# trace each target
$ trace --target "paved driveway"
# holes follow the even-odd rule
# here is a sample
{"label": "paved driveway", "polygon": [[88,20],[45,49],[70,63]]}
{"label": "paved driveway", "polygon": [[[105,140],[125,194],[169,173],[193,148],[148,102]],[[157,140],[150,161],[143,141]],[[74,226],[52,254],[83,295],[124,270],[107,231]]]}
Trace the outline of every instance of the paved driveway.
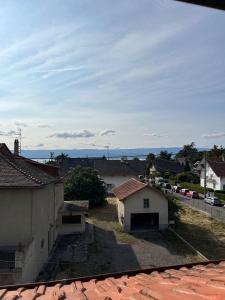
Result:
{"label": "paved driveway", "polygon": [[57,276],[57,278],[76,277],[107,273],[120,272],[130,270],[170,265],[189,263],[198,259],[194,254],[176,239],[169,237],[169,232],[165,233],[161,233],[158,231],[153,231],[137,232],[133,234],[129,234],[122,232],[118,224],[116,211],[116,207],[114,203],[109,203],[108,205],[94,209],[89,211],[89,221],[93,223],[94,237],[94,243],[88,246],[88,259],[86,262],[78,263],[68,266],[70,267],[65,266],[63,270]]}

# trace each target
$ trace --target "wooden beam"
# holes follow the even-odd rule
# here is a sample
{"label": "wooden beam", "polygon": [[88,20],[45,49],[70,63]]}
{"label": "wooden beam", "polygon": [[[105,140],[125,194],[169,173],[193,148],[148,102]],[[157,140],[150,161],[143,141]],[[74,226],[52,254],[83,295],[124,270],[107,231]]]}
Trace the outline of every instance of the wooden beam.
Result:
{"label": "wooden beam", "polygon": [[194,4],[204,6],[213,8],[223,10],[225,10],[225,0],[177,0],[175,1],[190,3],[190,4]]}

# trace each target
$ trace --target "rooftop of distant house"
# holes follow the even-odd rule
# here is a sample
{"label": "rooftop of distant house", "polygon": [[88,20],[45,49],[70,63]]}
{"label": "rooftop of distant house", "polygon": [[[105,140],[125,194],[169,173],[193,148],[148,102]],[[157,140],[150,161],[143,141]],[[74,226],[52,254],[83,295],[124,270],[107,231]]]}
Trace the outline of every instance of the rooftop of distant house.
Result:
{"label": "rooftop of distant house", "polygon": [[40,187],[46,184],[56,182],[61,180],[60,170],[58,167],[46,164],[42,164],[18,155],[18,153],[14,154],[9,150],[6,144],[0,142],[0,188],[31,188]]}
{"label": "rooftop of distant house", "polygon": [[140,160],[129,160],[125,159],[117,160],[110,160],[102,158],[67,158],[62,161],[61,160],[61,165],[64,170],[67,171],[71,168],[74,168],[78,166],[87,167],[91,167],[95,169],[99,172],[100,176],[133,176],[144,175],[145,173],[146,165],[146,161]]}
{"label": "rooftop of distant house", "polygon": [[67,279],[59,281],[45,282],[39,283],[0,287],[0,299],[4,300],[11,299],[20,299],[22,300],[35,299],[45,300],[50,299],[63,299],[108,300],[155,300],[159,299],[163,300],[174,299],[178,300],[193,299],[197,300],[208,299],[225,299],[225,261],[212,262],[208,261],[200,264],[196,263],[192,264],[157,268],[102,275],[94,276],[83,278]]}
{"label": "rooftop of distant house", "polygon": [[211,158],[207,159],[207,161],[212,169],[218,177],[225,177],[225,161],[221,160],[223,159],[214,158]]}
{"label": "rooftop of distant house", "polygon": [[179,173],[183,171],[183,167],[179,162],[172,160],[168,160],[156,158],[156,159],[152,161],[152,164],[158,172],[164,172]]}

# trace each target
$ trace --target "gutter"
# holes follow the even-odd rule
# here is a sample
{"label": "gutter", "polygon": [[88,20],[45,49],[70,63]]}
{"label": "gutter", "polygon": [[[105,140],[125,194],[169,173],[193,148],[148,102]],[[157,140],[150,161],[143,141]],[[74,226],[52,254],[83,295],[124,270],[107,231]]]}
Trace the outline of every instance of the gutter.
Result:
{"label": "gutter", "polygon": [[20,288],[24,288],[31,289],[41,285],[44,285],[49,287],[54,286],[57,284],[63,285],[64,284],[70,284],[74,282],[75,281],[87,282],[93,279],[99,280],[103,280],[108,278],[110,277],[119,278],[123,276],[134,276],[140,273],[143,273],[150,274],[153,272],[163,272],[170,269],[179,270],[179,269],[184,267],[189,268],[200,265],[204,266],[210,264],[218,264],[221,262],[225,262],[225,260],[214,260],[210,261],[207,261],[194,263],[186,264],[175,265],[175,266],[171,265],[167,266],[151,268],[126,271],[113,273],[109,273],[92,276],[85,277],[81,277],[66,279],[59,280],[46,282],[40,282],[23,284],[13,285],[4,286],[0,286],[0,289],[7,289],[8,291],[12,291]]}

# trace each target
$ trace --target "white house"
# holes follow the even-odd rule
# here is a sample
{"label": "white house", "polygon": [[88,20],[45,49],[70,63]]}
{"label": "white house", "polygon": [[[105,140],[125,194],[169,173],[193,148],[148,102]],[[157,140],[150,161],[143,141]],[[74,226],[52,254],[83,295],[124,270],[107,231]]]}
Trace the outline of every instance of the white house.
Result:
{"label": "white house", "polygon": [[[225,190],[225,162],[221,160],[217,159],[207,159],[206,162],[206,187],[215,190]],[[205,173],[204,164],[201,163],[202,167],[201,168],[200,183],[202,187],[204,187],[205,177]]]}
{"label": "white house", "polygon": [[128,232],[137,230],[156,229],[165,229],[168,225],[168,201],[164,194],[160,191],[155,188],[141,182],[133,178],[112,190],[117,198],[117,206],[119,223],[123,226],[124,230]]}
{"label": "white house", "polygon": [[63,204],[64,196],[64,190],[62,181],[57,167],[41,164],[17,155],[12,154],[5,144],[0,144],[0,285],[34,281],[46,261],[58,234],[57,222],[59,210]]}
{"label": "white house", "polygon": [[142,160],[129,160],[125,159],[117,160],[111,160],[99,158],[66,158],[59,163],[62,168],[65,172],[69,171],[70,169],[78,166],[87,167],[91,167],[96,169],[101,179],[105,182],[108,192],[111,192],[112,189],[132,178],[137,178],[145,175],[146,167],[146,161]]}

